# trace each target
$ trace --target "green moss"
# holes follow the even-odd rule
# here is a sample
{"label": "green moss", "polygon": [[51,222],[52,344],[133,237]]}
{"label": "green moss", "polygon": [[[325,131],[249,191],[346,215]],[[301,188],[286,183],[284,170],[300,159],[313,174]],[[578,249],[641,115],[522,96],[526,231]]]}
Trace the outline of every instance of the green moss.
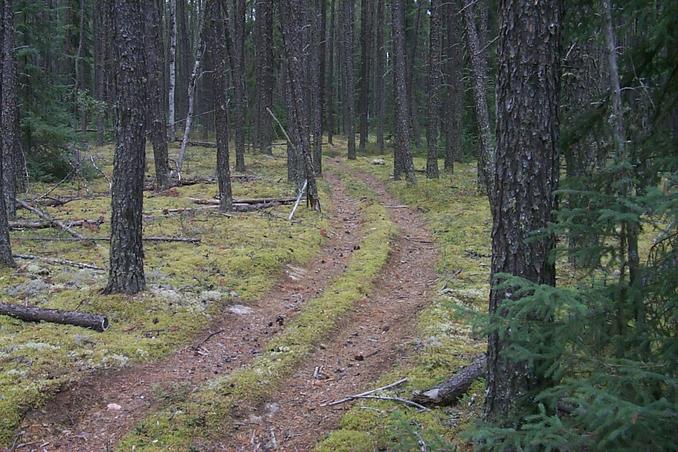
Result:
{"label": "green moss", "polygon": [[[0,317],[0,445],[9,443],[25,408],[39,406],[64,386],[97,369],[122,367],[131,363],[157,359],[188,343],[206,325],[211,317],[232,302],[245,303],[256,299],[272,287],[286,264],[303,265],[317,253],[322,241],[320,228],[331,229],[327,219],[305,209],[299,209],[294,224],[280,218],[290,210],[286,206],[273,209],[270,215],[255,213],[224,216],[212,211],[175,215],[163,215],[163,208],[195,207],[189,197],[207,198],[217,195],[214,183],[175,188],[162,194],[144,192],[144,211],[149,215],[144,222],[144,235],[197,236],[203,240],[199,245],[149,242],[145,244],[145,263],[148,291],[134,297],[101,295],[99,291],[106,283],[106,273],[52,265],[41,261],[18,260],[19,270],[0,270],[0,292],[13,300],[45,307],[107,314],[112,327],[104,333],[96,333],[80,328],[60,325],[24,323],[7,317]],[[92,263],[105,269],[108,261],[108,245],[88,246],[76,242],[32,241],[30,237],[64,236],[56,230],[12,231],[13,252]],[[50,196],[102,195],[75,201],[58,208],[46,208],[50,214],[63,219],[95,219],[101,216],[106,220],[98,231],[81,230],[84,235],[105,236],[109,234],[110,201],[106,193],[109,184],[103,177],[79,188],[77,182],[63,184]],[[233,189],[236,197],[288,196],[293,193],[293,187],[281,182],[286,172],[284,156],[252,156],[248,157],[249,169],[259,179],[243,183],[234,180]],[[212,176],[214,167],[214,150],[190,148],[186,176]],[[110,176],[112,169],[112,147],[93,149],[98,166]],[[26,292],[22,290],[35,279],[44,283],[40,290]],[[326,184],[321,184],[324,207],[331,210]],[[37,194],[46,192],[51,186],[37,183],[32,188]],[[18,211],[22,218],[35,219],[29,212]]]}
{"label": "green moss", "polygon": [[[469,319],[460,314],[461,309],[483,311],[488,297],[490,260],[481,256],[490,255],[491,217],[486,199],[475,194],[476,170],[472,165],[456,164],[454,176],[444,175],[438,180],[419,178],[416,186],[408,186],[405,182],[389,181],[392,159],[388,156],[379,156],[387,162],[385,166],[371,165],[372,158],[362,158],[350,163],[352,167],[372,174],[385,183],[389,191],[402,202],[423,210],[427,222],[440,251],[440,258],[437,264],[438,279],[436,285],[439,294],[419,315],[416,339],[410,343],[411,358],[380,378],[373,386],[378,387],[407,376],[408,381],[395,391],[408,399],[413,391],[431,387],[441,382],[462,366],[474,355],[483,351],[485,346],[482,340],[474,340]],[[422,413],[396,403],[360,400],[342,418],[340,427],[317,445],[316,450],[352,450],[344,445],[369,438],[369,446],[361,450],[418,450],[417,442],[420,437],[431,447],[440,449],[451,448],[456,434],[478,411],[482,405],[483,383],[479,381],[474,384],[465,397],[452,409],[445,410],[439,409]],[[425,159],[415,159],[415,167],[425,166]]]}
{"label": "green moss", "polygon": [[168,406],[150,416],[138,425],[136,429],[124,438],[118,446],[121,451],[133,448],[176,450],[186,449],[198,438],[204,438],[229,428],[227,423],[242,402],[255,403],[271,395],[275,388],[294,372],[295,368],[312,349],[314,345],[335,327],[338,320],[369,292],[372,282],[387,261],[390,248],[390,239],[395,230],[383,206],[365,201],[361,207],[366,226],[360,248],[350,258],[346,271],[339,277],[319,296],[307,302],[300,313],[286,328],[282,333],[267,344],[264,351],[248,366],[226,376],[211,381],[200,390],[195,392],[186,402]]}

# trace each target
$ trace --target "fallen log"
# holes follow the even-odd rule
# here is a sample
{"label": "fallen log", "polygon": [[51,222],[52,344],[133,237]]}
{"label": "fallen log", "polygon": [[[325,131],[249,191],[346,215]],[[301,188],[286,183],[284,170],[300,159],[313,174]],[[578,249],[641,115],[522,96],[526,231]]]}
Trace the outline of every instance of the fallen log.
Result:
{"label": "fallen log", "polygon": [[81,197],[77,196],[62,198],[58,198],[46,197],[37,200],[34,202],[42,206],[53,207],[61,206],[71,202],[76,201],[82,199]]}
{"label": "fallen log", "polygon": [[469,365],[464,367],[450,378],[450,379],[427,391],[414,393],[412,400],[423,405],[451,405],[457,402],[460,397],[467,392],[472,383],[477,379],[485,375],[487,363],[486,355],[483,354],[475,357]]}
{"label": "fallen log", "polygon": [[[265,198],[237,199],[233,199],[233,205],[243,205],[247,204],[256,205],[265,204],[286,205],[295,203],[295,198],[291,198]],[[219,205],[219,199],[214,199],[188,198],[190,200],[194,203],[200,205]]]}
{"label": "fallen log", "polygon": [[[18,220],[8,222],[11,230],[32,229],[45,229],[54,227],[54,223],[49,221],[40,221]],[[76,227],[86,227],[92,229],[98,229],[104,223],[103,219],[92,220],[88,220],[74,220],[63,223],[71,228]]]}
{"label": "fallen log", "polygon": [[39,217],[54,224],[57,227],[68,233],[79,240],[86,241],[89,240],[83,236],[72,229],[62,222],[55,219],[41,210],[32,206],[24,201],[16,200],[18,204],[35,214]]}
{"label": "fallen log", "polygon": [[92,329],[99,332],[103,332],[110,326],[106,316],[75,311],[65,311],[12,304],[0,303],[0,315],[10,316],[24,321],[35,322],[39,322],[43,321],[52,323],[73,325]]}
{"label": "fallen log", "polygon": [[[69,237],[22,237],[21,240],[36,241],[65,241],[69,242],[78,241],[110,241],[110,238],[106,237],[85,237],[81,238]],[[143,241],[160,242],[171,242],[194,243],[200,243],[202,238],[192,237],[173,237],[151,236],[142,238]]]}
{"label": "fallen log", "polygon": [[[218,147],[216,143],[201,141],[189,141],[186,143],[190,146],[194,146],[211,148],[215,148]],[[180,139],[175,139],[175,142],[177,142],[181,143],[183,141]]]}
{"label": "fallen log", "polygon": [[25,254],[14,254],[13,256],[14,258],[30,260],[42,260],[46,262],[63,265],[70,266],[82,269],[86,269],[98,271],[104,271],[104,269],[92,264],[77,262],[64,259],[51,258]]}

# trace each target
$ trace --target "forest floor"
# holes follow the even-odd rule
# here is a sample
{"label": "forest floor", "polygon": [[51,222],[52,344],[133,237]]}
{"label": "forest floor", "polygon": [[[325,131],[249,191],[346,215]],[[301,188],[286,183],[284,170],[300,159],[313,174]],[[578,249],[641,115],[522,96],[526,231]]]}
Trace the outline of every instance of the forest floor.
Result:
{"label": "forest floor", "polygon": [[[152,296],[103,298],[91,287],[70,292],[62,269],[50,267],[38,302],[50,307],[73,307],[75,294],[79,310],[103,311],[113,318],[113,328],[102,334],[86,334],[76,328],[42,324],[29,325],[0,317],[0,386],[15,398],[3,401],[14,410],[4,422],[4,437],[18,450],[187,450],[372,450],[385,447],[393,450],[450,445],[457,430],[476,414],[482,396],[480,382],[456,408],[421,412],[393,402],[364,400],[327,407],[322,404],[407,377],[393,393],[409,398],[413,389],[428,389],[469,361],[483,346],[472,337],[468,315],[481,309],[487,297],[489,226],[486,204],[473,190],[475,170],[470,165],[459,165],[452,186],[448,176],[411,187],[388,179],[389,157],[385,166],[371,164],[372,157],[346,163],[339,143],[325,160],[325,176],[321,185],[325,213],[318,217],[302,208],[297,222],[289,223],[281,218],[287,207],[225,217],[204,212],[167,219],[167,208],[193,206],[191,199],[213,197],[213,184],[174,188],[169,194],[148,194],[145,208],[161,212],[157,233],[145,224],[145,234],[199,235],[203,240],[199,245],[153,244],[147,254]],[[290,196],[282,181],[284,158],[256,157],[249,167],[253,180],[235,184],[236,197]],[[43,254],[65,257],[105,265],[105,252],[44,242]],[[107,214],[107,203],[89,197],[51,210],[55,216]],[[210,159],[201,157],[193,161],[195,174],[209,174]],[[15,233],[15,248],[29,245],[31,231]],[[26,283],[1,274],[0,286],[10,288]],[[32,387],[29,392],[15,374],[18,362]],[[45,372],[57,372],[60,377],[55,383]],[[105,157],[101,157],[104,173],[110,169]],[[137,305],[130,314],[121,305]],[[101,277],[86,283],[103,285]],[[181,267],[170,273],[165,266]]]}

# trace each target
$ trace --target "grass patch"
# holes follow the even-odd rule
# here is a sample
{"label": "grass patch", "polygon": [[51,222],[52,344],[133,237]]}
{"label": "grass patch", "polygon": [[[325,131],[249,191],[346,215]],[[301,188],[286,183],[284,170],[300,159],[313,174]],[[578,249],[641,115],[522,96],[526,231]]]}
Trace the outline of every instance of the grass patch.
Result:
{"label": "grass patch", "polygon": [[[312,350],[315,344],[332,330],[341,316],[350,311],[355,304],[369,293],[374,279],[387,261],[390,249],[390,240],[395,231],[384,207],[367,199],[361,203],[364,236],[359,249],[351,256],[346,271],[333,282],[323,294],[307,302],[300,313],[280,335],[270,341],[263,352],[247,367],[212,381],[196,392],[185,402],[171,404],[142,421],[116,446],[120,450],[140,449],[149,450],[174,450],[199,449],[204,446],[203,441],[229,428],[228,421],[237,416],[238,406],[244,401],[255,403],[273,394],[276,388],[292,375],[296,367]],[[349,188],[352,193],[365,192],[366,187],[361,187],[359,182],[354,181]]]}
{"label": "grass patch", "polygon": [[[145,243],[145,263],[148,291],[133,297],[100,295],[100,289],[106,285],[107,273],[56,266],[38,261],[18,260],[19,269],[0,269],[0,293],[3,299],[45,307],[107,314],[112,327],[104,333],[95,333],[81,328],[43,323],[32,325],[0,315],[0,444],[9,444],[25,409],[39,406],[65,386],[76,381],[84,374],[101,369],[122,367],[130,363],[158,359],[187,343],[206,326],[210,318],[231,302],[246,303],[256,299],[272,287],[285,264],[304,265],[318,252],[322,239],[320,229],[333,230],[327,219],[303,208],[298,210],[294,224],[280,218],[289,211],[289,207],[277,207],[268,214],[255,213],[227,216],[205,212],[177,215],[162,215],[162,209],[194,206],[189,197],[211,197],[217,195],[215,183],[174,188],[164,193],[144,192],[144,210],[149,216],[144,223],[144,235],[200,236],[201,244]],[[74,181],[62,185],[50,195],[56,197],[80,195],[88,197],[46,211],[60,219],[95,219],[101,216],[105,221],[98,231],[82,231],[83,235],[109,236],[110,200],[107,181],[102,177],[86,183]],[[29,237],[64,236],[57,230],[11,232],[13,252],[92,263],[104,268],[108,265],[108,243],[93,247],[71,242],[32,241]],[[286,183],[286,159],[279,150],[274,156],[249,155],[247,169],[259,179],[242,183],[234,181],[233,190],[236,197],[290,196],[294,189]],[[192,148],[187,152],[186,175],[211,176],[214,170],[215,149]],[[97,165],[110,177],[112,170],[112,146],[92,149]],[[31,188],[32,197],[48,191],[50,184],[34,184]],[[331,209],[327,185],[320,183],[324,208]],[[24,210],[18,216],[27,219],[36,219]],[[149,148],[149,171],[154,171]]]}
{"label": "grass patch", "polygon": [[[372,157],[361,157],[349,163],[352,167],[372,174],[385,183],[389,191],[402,202],[422,210],[440,251],[440,259],[437,263],[437,296],[421,313],[418,320],[417,337],[409,345],[411,358],[383,376],[372,386],[377,387],[407,376],[408,382],[395,391],[408,398],[414,390],[428,389],[444,380],[485,348],[484,338],[473,338],[469,320],[461,313],[463,309],[486,311],[489,288],[490,259],[486,257],[490,254],[491,217],[487,199],[476,194],[476,169],[474,165],[456,164],[454,175],[442,174],[439,180],[428,180],[420,175],[416,186],[409,186],[405,181],[391,181],[392,157],[378,156],[386,161],[386,166],[371,165]],[[358,400],[342,418],[339,429],[332,432],[315,447],[318,451],[383,450],[404,451],[419,450],[418,441],[423,440],[431,450],[447,450],[454,447],[455,436],[478,412],[483,403],[484,383],[478,380],[456,407],[435,410],[421,413],[402,405],[381,401]],[[425,167],[425,158],[415,158],[415,167]]]}

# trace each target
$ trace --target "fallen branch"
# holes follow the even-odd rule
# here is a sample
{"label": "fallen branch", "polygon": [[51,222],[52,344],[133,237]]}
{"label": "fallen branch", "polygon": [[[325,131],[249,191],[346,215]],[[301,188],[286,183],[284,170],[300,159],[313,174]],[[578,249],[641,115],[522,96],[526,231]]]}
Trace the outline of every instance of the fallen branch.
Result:
{"label": "fallen branch", "polygon": [[[54,227],[54,223],[50,221],[38,221],[18,220],[8,222],[11,230],[24,229],[45,229]],[[95,220],[76,220],[65,222],[68,227],[85,227],[97,229],[104,223],[103,219],[99,219]]]}
{"label": "fallen branch", "polygon": [[372,395],[366,395],[362,396],[360,395],[350,396],[349,400],[363,399],[367,399],[389,401],[394,401],[399,402],[418,409],[422,411],[430,411],[430,409],[422,405],[411,400],[406,399],[399,397],[380,396]]}
{"label": "fallen branch", "polygon": [[473,382],[477,379],[485,375],[487,362],[486,354],[476,356],[469,365],[464,367],[448,380],[432,389],[422,392],[416,392],[413,396],[413,400],[422,404],[429,405],[450,405],[456,403],[461,396],[466,393]]}
{"label": "fallen branch", "polygon": [[355,399],[373,394],[376,392],[385,390],[393,388],[398,386],[402,384],[407,381],[407,377],[397,381],[390,384],[355,395],[336,400],[332,402],[326,403],[319,405],[322,407],[331,406],[341,404]]}
{"label": "fallen branch", "polygon": [[[217,144],[216,143],[200,141],[187,141],[186,145],[190,146],[194,146],[212,148],[216,148]],[[178,138],[174,141],[180,143],[184,140]]]}
{"label": "fallen branch", "polygon": [[190,347],[194,350],[197,350],[213,337],[226,331],[222,329],[211,333],[204,339],[199,343]]}
{"label": "fallen branch", "polygon": [[[244,205],[249,204],[253,205],[264,204],[269,204],[282,205],[291,204],[295,202],[295,198],[253,198],[251,199],[234,199],[233,202],[234,205]],[[219,205],[219,199],[214,199],[187,198],[196,204],[203,205]]]}
{"label": "fallen branch", "polygon": [[[80,238],[50,237],[22,237],[21,240],[38,241],[104,241],[108,242],[111,239],[107,237],[86,237]],[[142,241],[161,242],[171,242],[194,243],[200,243],[202,238],[190,237],[159,237],[161,236],[154,237],[142,237]]]}
{"label": "fallen branch", "polygon": [[83,263],[62,259],[43,257],[34,255],[20,254],[14,254],[13,256],[14,258],[30,260],[41,260],[52,263],[57,264],[76,267],[82,269],[87,269],[99,271],[104,271],[104,269],[92,264]]}
{"label": "fallen branch", "polygon": [[79,240],[85,241],[89,240],[83,236],[72,229],[62,222],[55,219],[41,210],[32,206],[26,202],[20,200],[16,200],[17,203],[31,212],[35,214],[41,218],[52,223],[57,227],[68,233]]}
{"label": "fallen branch", "polygon": [[0,303],[0,315],[7,315],[24,321],[35,322],[43,321],[52,323],[73,325],[91,329],[101,332],[105,331],[109,326],[108,320],[106,316],[75,311],[65,311],[12,304]]}

